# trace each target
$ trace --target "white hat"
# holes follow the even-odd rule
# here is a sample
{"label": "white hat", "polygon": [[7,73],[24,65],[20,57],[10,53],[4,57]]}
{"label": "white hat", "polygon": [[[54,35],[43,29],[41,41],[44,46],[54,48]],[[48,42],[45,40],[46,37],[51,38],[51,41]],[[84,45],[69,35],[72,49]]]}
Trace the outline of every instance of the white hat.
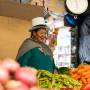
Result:
{"label": "white hat", "polygon": [[32,28],[28,31],[30,31],[40,28],[47,28],[47,25],[46,27],[45,21],[43,17],[35,17],[37,18],[33,18],[32,21]]}

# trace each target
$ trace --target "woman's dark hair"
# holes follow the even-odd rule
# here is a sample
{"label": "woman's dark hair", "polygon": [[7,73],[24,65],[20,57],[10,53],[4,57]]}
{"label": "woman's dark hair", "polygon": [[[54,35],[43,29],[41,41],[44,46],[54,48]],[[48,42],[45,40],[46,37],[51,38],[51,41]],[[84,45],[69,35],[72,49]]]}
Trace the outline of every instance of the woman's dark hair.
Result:
{"label": "woman's dark hair", "polygon": [[38,32],[40,28],[41,29],[47,29],[43,27],[40,27],[31,31],[31,39],[33,36],[33,32]]}
{"label": "woman's dark hair", "polygon": [[39,31],[39,27],[38,29],[32,30],[31,33],[31,39],[33,36],[33,32],[38,32]]}
{"label": "woman's dark hair", "polygon": [[[33,36],[33,32],[38,32],[40,28],[41,30],[42,27],[39,28],[35,29],[31,31],[31,39]],[[45,28],[44,27],[44,29],[45,29]]]}

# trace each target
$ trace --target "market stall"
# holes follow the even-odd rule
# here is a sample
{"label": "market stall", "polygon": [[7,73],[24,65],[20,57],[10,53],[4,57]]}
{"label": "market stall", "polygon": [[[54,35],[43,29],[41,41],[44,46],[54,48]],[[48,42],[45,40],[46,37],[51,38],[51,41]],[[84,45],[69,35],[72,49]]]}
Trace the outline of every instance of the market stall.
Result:
{"label": "market stall", "polygon": [[22,67],[14,60],[10,58],[4,58],[6,59],[2,59],[4,60],[0,62],[0,90],[90,90],[90,73],[89,68],[90,70],[90,65],[84,64],[86,65],[82,64],[80,65],[76,68],[67,68],[63,67],[58,70],[60,70],[59,73],[53,73],[53,74],[48,71],[44,70],[40,70],[30,67]]}
{"label": "market stall", "polygon": [[[9,2],[5,0],[1,0],[0,6],[1,6],[0,10],[2,10],[0,18],[1,22],[0,23],[0,31],[1,31],[0,35],[0,39],[2,43],[0,43],[0,90],[90,90],[90,64],[86,63],[79,63],[78,60],[78,51],[79,47],[78,46],[79,35],[78,31],[79,31],[78,25],[79,27],[78,20],[80,19],[79,16],[80,15],[85,13],[88,7],[88,2],[84,0],[74,0],[73,2],[70,0],[66,0],[65,4],[67,9],[65,11],[64,5],[60,5],[65,3],[61,0],[59,6],[57,3],[58,0],[49,0],[45,3],[46,7],[42,7],[41,3],[38,4],[35,0],[33,0],[29,3],[35,4],[37,6],[30,6],[24,3],[21,4],[21,2],[17,3],[16,2],[12,3],[11,0],[9,4]],[[58,68],[52,73],[46,70],[42,70],[27,66],[23,67],[14,59],[16,56],[17,51],[21,43],[25,37],[30,37],[30,33],[26,33],[26,30],[30,29],[32,16],[33,17],[37,17],[35,16],[44,16],[46,23],[49,28],[48,37],[46,41],[46,43],[51,49],[53,53],[53,57],[55,62],[55,66]],[[83,6],[82,10],[81,7],[77,7],[77,6],[80,2],[78,1],[81,1],[81,6]],[[56,7],[63,7],[63,9],[57,10],[56,11]],[[33,11],[35,9],[41,12],[35,13]],[[28,11],[32,10],[32,14]],[[45,9],[45,12],[43,12],[43,8]],[[37,7],[40,4],[41,6],[37,8]],[[21,11],[23,13],[20,15]],[[52,4],[56,3],[55,4],[55,5]],[[28,16],[31,15],[31,17]],[[48,1],[48,6],[47,4]],[[7,12],[4,11],[6,10]],[[57,11],[62,11],[60,12]],[[8,58],[5,57],[10,57]]]}

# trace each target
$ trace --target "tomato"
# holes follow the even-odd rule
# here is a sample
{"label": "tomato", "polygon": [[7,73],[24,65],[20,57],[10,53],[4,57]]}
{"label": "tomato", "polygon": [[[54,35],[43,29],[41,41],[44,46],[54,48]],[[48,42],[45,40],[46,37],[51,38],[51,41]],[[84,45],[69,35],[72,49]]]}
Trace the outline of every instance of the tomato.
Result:
{"label": "tomato", "polygon": [[84,84],[81,88],[80,90],[90,90],[90,83],[86,83],[88,84]]}

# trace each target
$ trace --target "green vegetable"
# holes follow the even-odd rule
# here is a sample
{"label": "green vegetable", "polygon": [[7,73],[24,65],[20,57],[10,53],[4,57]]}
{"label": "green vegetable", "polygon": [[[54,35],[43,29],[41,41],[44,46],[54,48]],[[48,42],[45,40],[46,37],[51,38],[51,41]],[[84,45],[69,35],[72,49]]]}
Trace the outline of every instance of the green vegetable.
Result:
{"label": "green vegetable", "polygon": [[51,88],[52,86],[52,82],[51,84],[52,80],[52,73],[49,72],[44,70],[40,70],[37,75],[38,80],[38,84],[40,87],[47,88]]}
{"label": "green vegetable", "polygon": [[77,88],[81,87],[81,85],[78,81],[73,79],[69,76],[64,74],[53,74],[49,72],[44,70],[40,70],[37,75],[38,81],[38,86],[44,88],[66,88],[64,87],[69,88]]}
{"label": "green vegetable", "polygon": [[61,74],[65,74],[69,75],[69,70],[71,70],[67,67],[60,67],[58,70],[59,73]]}

